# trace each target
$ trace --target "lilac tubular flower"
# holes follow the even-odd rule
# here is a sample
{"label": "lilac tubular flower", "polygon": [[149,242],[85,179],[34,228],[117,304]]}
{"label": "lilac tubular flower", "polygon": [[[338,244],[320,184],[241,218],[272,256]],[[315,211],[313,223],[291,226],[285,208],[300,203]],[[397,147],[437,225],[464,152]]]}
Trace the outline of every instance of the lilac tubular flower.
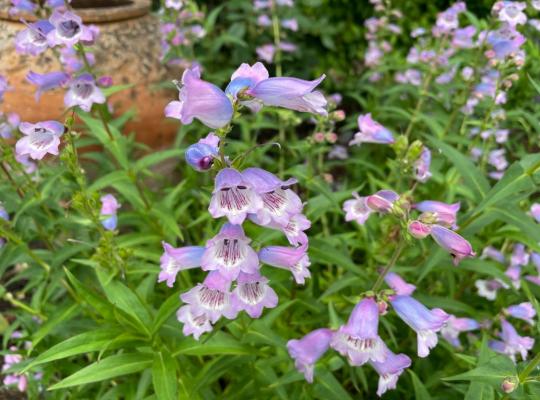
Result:
{"label": "lilac tubular flower", "polygon": [[[258,62],[251,66],[248,64],[244,63],[232,74],[231,81],[224,92],[236,99],[249,89],[253,88],[260,82],[269,78],[268,71],[262,63]],[[258,112],[262,106],[262,102],[257,99],[241,100],[239,103],[249,108],[254,112]]]}
{"label": "lilac tubular flower", "polygon": [[523,244],[519,243],[515,245],[514,244],[513,252],[511,256],[510,264],[513,266],[525,266],[530,263],[529,262],[530,256],[525,250],[525,246]]}
{"label": "lilac tubular flower", "polygon": [[453,258],[454,265],[458,265],[461,260],[466,257],[472,257],[476,254],[467,240],[451,230],[440,225],[432,225],[430,234],[435,241],[443,248],[451,254]]}
{"label": "lilac tubular flower", "polygon": [[[11,374],[5,374],[5,370],[6,371],[17,364],[22,363],[22,355],[14,353],[4,355],[4,363],[1,370],[5,375],[3,383],[7,386],[16,385],[18,390],[21,392],[25,392],[27,387],[27,377],[23,374],[19,375]],[[17,350],[14,346],[9,349],[13,351]]]}
{"label": "lilac tubular flower", "polygon": [[27,54],[35,56],[45,51],[49,47],[47,39],[48,33],[54,30],[54,26],[47,20],[42,20],[29,24],[25,23],[27,28],[17,33],[15,40],[15,45],[16,51],[23,54]]}
{"label": "lilac tubular flower", "polygon": [[431,232],[431,225],[427,224],[425,224],[421,221],[413,220],[408,224],[407,229],[408,231],[414,238],[419,239],[423,239],[428,236]]}
{"label": "lilac tubular flower", "polygon": [[431,159],[431,152],[428,148],[424,146],[421,154],[418,160],[414,164],[414,170],[415,170],[414,174],[416,180],[422,183],[426,182],[432,175],[430,171]]}
{"label": "lilac tubular flower", "polygon": [[393,272],[389,272],[384,279],[387,285],[398,295],[409,296],[416,290],[416,286],[408,283],[404,280],[398,274]]}
{"label": "lilac tubular flower", "polygon": [[286,225],[281,225],[272,221],[267,224],[262,224],[257,218],[257,214],[250,214],[249,219],[256,224],[270,228],[281,230],[285,235],[291,245],[295,246],[309,243],[308,242],[308,238],[304,231],[311,227],[311,223],[304,214],[300,214],[292,215]]}
{"label": "lilac tubular flower", "polygon": [[283,27],[290,30],[295,32],[298,31],[298,23],[296,19],[292,18],[290,19],[283,19],[281,22],[282,27]]}
{"label": "lilac tubular flower", "polygon": [[441,336],[451,344],[455,347],[461,347],[461,343],[459,339],[459,335],[461,332],[465,332],[479,329],[480,327],[479,323],[473,319],[467,318],[458,318],[453,315],[450,315],[448,320],[441,330]]}
{"label": "lilac tubular flower", "polygon": [[250,274],[256,273],[259,268],[259,260],[256,253],[249,244],[251,240],[245,236],[244,231],[240,225],[234,225],[229,223],[225,223],[218,234],[207,242],[205,250],[202,256],[201,264],[201,268],[206,271],[212,271],[216,270],[224,277],[231,281],[237,278],[240,271]]}
{"label": "lilac tubular flower", "polygon": [[198,313],[194,313],[195,308],[190,305],[184,305],[178,309],[177,314],[177,320],[183,324],[183,333],[185,336],[194,335],[195,340],[199,340],[200,337],[203,333],[212,331],[212,326],[209,318],[207,314],[198,310]]}
{"label": "lilac tubular flower", "polygon": [[277,306],[278,302],[278,298],[274,290],[268,284],[268,279],[257,272],[253,274],[246,274],[242,272],[238,275],[237,282],[237,286],[234,290],[231,297],[232,307],[237,313],[243,310],[252,318],[259,318],[262,314],[263,308],[273,308]]}
{"label": "lilac tubular flower", "polygon": [[214,159],[218,154],[219,137],[212,132],[204,138],[199,140],[198,143],[189,146],[185,153],[186,162],[197,171],[204,171],[209,170],[212,166]]}
{"label": "lilac tubular flower", "polygon": [[3,100],[3,97],[5,92],[10,90],[11,88],[8,83],[7,79],[4,76],[0,75],[0,102],[4,101]]}
{"label": "lilac tubular flower", "polygon": [[389,190],[380,190],[374,194],[366,197],[366,205],[373,211],[381,213],[387,213],[391,212],[394,204],[400,197],[396,192]]}
{"label": "lilac tubular flower", "polygon": [[367,220],[373,211],[372,209],[368,207],[366,201],[367,197],[360,197],[355,191],[352,196],[355,197],[344,202],[343,206],[343,210],[346,214],[345,219],[347,221],[355,221],[362,226]]}
{"label": "lilac tubular flower", "polygon": [[382,362],[370,361],[370,365],[376,370],[379,375],[377,394],[378,396],[382,396],[387,391],[396,388],[397,382],[400,376],[406,368],[410,367],[411,363],[411,359],[405,354],[395,354],[387,348],[385,350],[385,360]]}
{"label": "lilac tubular flower", "polygon": [[484,258],[489,258],[500,263],[505,263],[505,256],[499,251],[493,247],[491,246],[487,246],[487,247],[483,249],[481,258],[486,259]]}
{"label": "lilac tubular flower", "polygon": [[530,302],[524,302],[519,304],[510,306],[504,310],[508,315],[525,321],[531,325],[534,325],[534,317],[536,316],[536,312],[534,308]]}
{"label": "lilac tubular flower", "polygon": [[461,29],[457,29],[454,33],[452,40],[452,46],[459,48],[471,48],[475,46],[472,40],[476,32],[476,28],[472,25]]}
{"label": "lilac tubular flower", "polygon": [[93,76],[87,72],[71,80],[69,89],[65,96],[64,100],[66,107],[70,108],[71,107],[78,106],[83,110],[89,113],[94,103],[101,104],[105,103],[106,99],[103,93],[96,85]]}
{"label": "lilac tubular flower", "polygon": [[23,166],[25,171],[27,174],[31,174],[35,172],[37,168],[37,167],[36,163],[32,162],[28,154],[23,154],[25,155],[16,155],[15,158],[17,162]]}
{"label": "lilac tubular flower", "polygon": [[269,246],[261,249],[258,254],[259,260],[263,263],[275,267],[291,271],[297,284],[305,284],[305,278],[309,278],[311,275],[308,268],[311,264],[307,253],[307,243],[297,247]]}
{"label": "lilac tubular flower", "polygon": [[265,14],[262,14],[258,16],[257,21],[257,25],[261,26],[262,27],[268,27],[272,25],[272,21],[269,16]]}
{"label": "lilac tubular flower", "polygon": [[519,335],[515,329],[510,323],[503,319],[501,323],[502,330],[499,335],[502,341],[489,341],[489,347],[498,352],[507,355],[515,362],[516,360],[516,354],[520,354],[522,359],[526,360],[528,351],[531,350],[534,345],[535,340],[530,337],[523,337]]}
{"label": "lilac tubular flower", "polygon": [[256,48],[256,51],[258,58],[268,63],[272,63],[274,58],[275,50],[275,46],[271,44],[265,44],[267,45],[260,46]]}
{"label": "lilac tubular flower", "polygon": [[417,203],[412,207],[416,208],[419,211],[426,213],[431,213],[435,219],[437,223],[456,229],[457,212],[460,210],[460,203],[449,204],[437,201],[432,201],[428,200]]}
{"label": "lilac tubular flower", "polygon": [[360,301],[354,308],[346,325],[341,326],[332,339],[330,345],[342,355],[347,357],[351,365],[356,366],[360,366],[369,361],[384,362],[386,355],[386,346],[378,334],[379,310],[377,303],[373,298],[367,297]]}
{"label": "lilac tubular flower", "polygon": [[213,271],[208,274],[203,283],[198,285],[180,296],[180,299],[191,306],[191,314],[197,316],[205,314],[211,323],[215,323],[222,315],[229,319],[233,319],[236,315],[232,307],[230,299],[230,287],[231,281],[223,277],[218,271]]}
{"label": "lilac tubular flower", "polygon": [[517,25],[524,24],[527,22],[527,17],[523,10],[525,10],[527,6],[525,2],[511,1],[497,1],[493,7],[493,11],[497,13],[499,20],[508,24],[513,27]]}
{"label": "lilac tubular flower", "polygon": [[17,141],[15,150],[17,155],[24,155],[28,154],[32,159],[41,160],[47,153],[55,155],[58,155],[58,147],[60,143],[60,137],[64,131],[64,125],[56,121],[45,121],[34,124],[26,122],[22,122],[19,127],[24,136]]}
{"label": "lilac tubular flower", "polygon": [[12,5],[9,11],[9,14],[12,15],[22,12],[24,12],[33,13],[37,11],[38,7],[38,5],[33,2],[29,0],[11,0]]}
{"label": "lilac tubular flower", "polygon": [[179,93],[179,101],[172,101],[165,107],[165,116],[178,119],[185,125],[192,123],[194,118],[198,119],[205,125],[211,128],[218,129],[227,125],[230,121],[233,115],[233,108],[230,100],[221,89],[210,83],[200,79],[200,68],[197,66],[185,70],[182,77],[182,86]]}
{"label": "lilac tubular flower", "polygon": [[428,356],[431,349],[437,345],[438,341],[436,332],[440,331],[450,316],[440,308],[429,309],[415,299],[409,296],[395,296],[390,301],[399,317],[417,333],[418,356],[423,358]]}
{"label": "lilac tubular flower", "polygon": [[257,213],[263,206],[263,201],[256,193],[250,182],[239,172],[232,168],[225,168],[218,173],[215,179],[215,186],[210,203],[209,210],[210,214],[215,218],[226,216],[231,223],[236,224],[242,224],[248,214]]}
{"label": "lilac tubular flower", "polygon": [[324,354],[329,348],[333,333],[332,329],[323,328],[312,331],[299,340],[294,339],[287,341],[287,348],[290,355],[295,361],[295,367],[299,372],[303,373],[307,382],[312,383],[313,381],[314,365]]}
{"label": "lilac tubular flower", "polygon": [[502,288],[508,288],[509,286],[501,280],[497,279],[493,279],[491,280],[476,280],[475,285],[478,291],[478,295],[492,301],[496,300],[497,291]]}
{"label": "lilac tubular flower", "polygon": [[5,117],[0,111],[0,120],[3,120],[3,122],[0,122],[0,137],[7,139],[12,137],[13,132],[19,127],[20,122],[20,118],[18,114],[14,113],[8,113]]}
{"label": "lilac tubular flower", "polygon": [[165,3],[165,7],[177,10],[180,10],[184,5],[184,1],[182,0],[166,0]]}
{"label": "lilac tubular flower", "polygon": [[522,35],[512,27],[507,26],[495,31],[488,32],[487,41],[491,46],[493,51],[493,57],[497,60],[503,61],[504,59],[517,53],[526,40],[524,36]]}
{"label": "lilac tubular flower", "polygon": [[296,193],[291,190],[290,186],[296,183],[296,179],[290,179],[286,181],[282,181],[273,174],[265,170],[258,168],[247,168],[242,173],[242,177],[250,184],[253,189],[260,197],[262,201],[262,206],[257,212],[257,220],[264,225],[272,221],[283,226],[287,225],[291,216],[301,213],[303,206],[302,202]]}
{"label": "lilac tubular flower", "polygon": [[202,262],[202,257],[205,251],[205,248],[201,246],[191,246],[176,248],[165,242],[162,242],[164,252],[160,259],[160,266],[161,270],[158,277],[158,282],[166,281],[167,287],[173,287],[177,275],[179,271],[200,266]]}
{"label": "lilac tubular flower", "polygon": [[325,78],[325,74],[318,78],[318,79],[311,81],[288,77],[279,77],[266,79],[261,81],[254,87],[246,91],[246,93],[261,101],[266,105],[286,108],[298,111],[314,113],[326,116],[327,112],[326,108],[327,102],[325,97],[319,91],[313,91],[321,82]]}
{"label": "lilac tubular flower", "polygon": [[103,227],[108,230],[115,230],[117,225],[117,217],[116,213],[117,209],[121,207],[121,205],[117,201],[115,197],[111,194],[108,194],[101,197],[102,205],[100,215],[106,217],[102,222]]}
{"label": "lilac tubular flower", "polygon": [[70,11],[57,9],[52,14],[48,21],[55,27],[47,35],[47,39],[50,46],[65,45],[71,47],[81,40],[86,41],[91,41],[93,38],[93,34],[87,27],[83,25],[82,20],[79,16]]}
{"label": "lilac tubular flower", "polygon": [[70,77],[67,73],[61,71],[42,74],[37,73],[30,71],[26,77],[29,82],[37,87],[36,96],[36,101],[39,101],[40,97],[43,92],[55,89],[64,86],[68,81]]}
{"label": "lilac tubular flower", "polygon": [[395,140],[391,132],[379,123],[373,120],[370,113],[358,116],[358,122],[359,132],[355,133],[353,140],[349,144],[350,146],[358,144],[367,143],[392,144]]}

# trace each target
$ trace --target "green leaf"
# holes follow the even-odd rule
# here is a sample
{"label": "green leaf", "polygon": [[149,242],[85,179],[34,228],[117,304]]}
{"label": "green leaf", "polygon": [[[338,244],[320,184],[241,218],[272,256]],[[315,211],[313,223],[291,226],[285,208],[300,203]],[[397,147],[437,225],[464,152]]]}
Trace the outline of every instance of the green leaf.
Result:
{"label": "green leaf", "polygon": [[317,372],[317,377],[315,381],[315,386],[314,388],[315,392],[319,394],[319,398],[327,399],[344,400],[353,400],[350,396],[340,383],[330,371],[325,369]]}
{"label": "green leaf", "polygon": [[176,347],[173,356],[176,356],[180,354],[201,356],[202,355],[220,355],[224,354],[245,355],[252,355],[257,353],[257,350],[251,347],[242,344],[232,337],[222,332],[218,332],[209,340],[204,343],[195,340],[190,337],[184,338]]}
{"label": "green leaf", "polygon": [[153,165],[163,161],[170,158],[183,156],[185,149],[168,149],[170,150],[158,151],[150,154],[139,159],[135,164],[135,169],[138,171],[145,169]]}
{"label": "green leaf", "polygon": [[176,365],[169,353],[165,351],[166,352],[158,352],[154,355],[154,359],[152,367],[152,377],[154,389],[158,400],[175,400],[177,397]]}
{"label": "green leaf", "polygon": [[152,326],[152,334],[158,331],[171,315],[173,315],[179,307],[180,305],[179,293],[175,292],[170,296],[168,298],[160,307],[155,317],[154,322]]}
{"label": "green leaf", "polygon": [[481,364],[477,367],[467,372],[443,379],[449,381],[467,380],[467,381],[488,383],[498,388],[505,378],[514,378],[518,381],[516,366],[509,357],[498,354],[493,354],[486,362]]}
{"label": "green leaf", "polygon": [[431,396],[424,385],[413,371],[409,369],[408,371],[411,376],[412,381],[415,394],[415,399],[418,400],[431,400]]}
{"label": "green leaf", "polygon": [[124,354],[114,355],[91,364],[50,387],[48,390],[56,390],[111,379],[120,376],[138,372],[150,367],[153,361],[153,355],[144,353],[132,353]]}

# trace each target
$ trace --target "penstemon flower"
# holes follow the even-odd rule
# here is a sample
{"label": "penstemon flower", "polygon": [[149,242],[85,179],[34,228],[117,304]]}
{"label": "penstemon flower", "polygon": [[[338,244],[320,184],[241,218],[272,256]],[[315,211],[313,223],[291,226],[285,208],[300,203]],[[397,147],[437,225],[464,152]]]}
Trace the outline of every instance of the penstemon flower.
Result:
{"label": "penstemon flower", "polygon": [[93,76],[89,73],[85,73],[73,79],[72,79],[69,85],[69,89],[65,96],[64,100],[66,107],[71,108],[69,107],[79,106],[83,111],[90,112],[93,104],[102,104],[106,102],[106,99],[102,91],[97,86]]}
{"label": "penstemon flower", "polygon": [[262,314],[263,308],[273,308],[277,306],[278,302],[278,298],[274,290],[268,284],[268,279],[261,275],[258,271],[252,274],[247,274],[241,271],[237,278],[237,287],[233,290],[231,299],[232,307],[236,313],[244,310],[251,318],[259,318]]}
{"label": "penstemon flower", "polygon": [[489,346],[494,350],[500,353],[507,355],[515,362],[516,360],[516,354],[520,354],[522,359],[526,361],[528,351],[532,349],[535,341],[533,338],[520,336],[512,325],[503,318],[501,321],[501,326],[502,330],[499,334],[500,340],[493,340],[489,342]]}
{"label": "penstemon flower", "polygon": [[476,320],[469,318],[459,318],[453,315],[450,315],[448,320],[441,330],[440,332],[442,337],[456,348],[461,347],[461,343],[459,339],[459,334],[462,332],[467,332],[479,329],[480,325]]}
{"label": "penstemon flower", "polygon": [[515,318],[520,319],[525,321],[531,325],[534,325],[534,318],[536,315],[536,311],[533,306],[530,302],[524,302],[519,304],[510,306],[504,309],[504,312],[508,315]]}
{"label": "penstemon flower", "polygon": [[[10,218],[8,213],[5,209],[1,202],[0,203],[0,219],[2,219],[9,222]],[[4,246],[5,242],[5,239],[1,237],[0,238],[0,249]]]}
{"label": "penstemon flower", "polygon": [[29,82],[37,87],[36,96],[36,101],[39,101],[41,94],[46,91],[52,90],[57,88],[62,87],[69,81],[70,77],[67,73],[60,71],[56,72],[52,72],[44,74],[40,74],[30,71],[26,77]]}
{"label": "penstemon flower", "polygon": [[261,249],[258,254],[260,262],[275,267],[291,271],[297,284],[305,284],[305,278],[309,278],[311,275],[309,270],[310,262],[307,253],[307,243],[305,243],[300,246],[296,247],[268,246]]}
{"label": "penstemon flower", "polygon": [[47,39],[49,46],[65,45],[69,47],[72,47],[80,41],[92,42],[94,39],[94,34],[87,26],[83,25],[82,20],[79,16],[70,11],[58,9],[54,11],[48,21],[53,25],[54,29],[47,33]]}
{"label": "penstemon flower", "polygon": [[410,367],[411,363],[411,359],[405,354],[395,354],[385,347],[386,354],[384,362],[370,361],[370,365],[376,370],[379,375],[379,379],[377,391],[377,396],[382,396],[386,391],[396,388],[399,377],[405,369]]}
{"label": "penstemon flower", "polygon": [[349,144],[350,146],[365,143],[369,143],[390,144],[394,143],[394,138],[391,132],[379,123],[373,120],[370,113],[358,116],[358,123],[359,131],[354,136],[353,140]]}
{"label": "penstemon flower", "polygon": [[472,257],[476,254],[473,250],[469,242],[459,235],[451,230],[440,225],[431,225],[430,236],[443,248],[451,254],[455,265],[459,264],[462,259],[468,257]]}
{"label": "penstemon flower", "polygon": [[24,155],[28,155],[33,159],[40,160],[47,154],[58,155],[58,148],[60,144],[60,138],[64,132],[64,125],[56,121],[46,121],[33,124],[24,121],[18,126],[24,136],[16,142],[16,154],[19,156]]}
{"label": "penstemon flower", "polygon": [[309,383],[313,383],[314,365],[318,359],[320,359],[329,348],[334,333],[332,330],[325,328],[321,328],[311,332],[299,340],[289,340],[287,344],[287,348],[290,355],[295,361],[295,366],[299,372],[302,372]]}
{"label": "penstemon flower", "polygon": [[17,33],[15,40],[15,49],[20,53],[35,56],[44,52],[50,47],[46,36],[55,28],[48,20],[40,20],[32,23],[25,23],[27,28]]}
{"label": "penstemon flower", "polygon": [[393,290],[394,290],[395,294],[402,296],[410,296],[416,290],[416,286],[408,283],[400,277],[397,273],[389,272],[385,277],[385,281],[388,286]]}
{"label": "penstemon flower", "polygon": [[161,271],[158,277],[158,282],[166,281],[167,287],[173,287],[177,274],[182,270],[198,267],[202,264],[202,257],[205,251],[205,247],[201,246],[190,246],[179,248],[175,248],[166,242],[162,242],[164,252],[160,259],[160,265]]}
{"label": "penstemon flower", "polygon": [[105,229],[110,230],[115,230],[117,225],[117,211],[121,206],[116,199],[113,194],[107,194],[100,198],[102,204],[100,212],[100,215],[104,218],[101,223]]}
{"label": "penstemon flower", "polygon": [[[15,385],[20,392],[25,392],[27,388],[28,382],[27,376],[23,374],[19,375],[11,374],[6,374],[3,381],[4,385],[8,386]],[[23,360],[22,355],[15,353],[9,353],[4,356],[4,363],[2,367],[2,372],[6,371],[13,366],[22,362]],[[18,348],[11,346],[10,350],[14,352]]]}

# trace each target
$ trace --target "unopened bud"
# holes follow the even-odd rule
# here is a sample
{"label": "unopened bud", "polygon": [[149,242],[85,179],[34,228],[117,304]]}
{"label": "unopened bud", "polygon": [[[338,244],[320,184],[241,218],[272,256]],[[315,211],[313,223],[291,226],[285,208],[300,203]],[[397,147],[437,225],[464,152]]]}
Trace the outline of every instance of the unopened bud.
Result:
{"label": "unopened bud", "polygon": [[511,393],[517,388],[518,384],[518,383],[514,377],[508,377],[503,380],[503,381],[501,385],[501,390],[505,393]]}

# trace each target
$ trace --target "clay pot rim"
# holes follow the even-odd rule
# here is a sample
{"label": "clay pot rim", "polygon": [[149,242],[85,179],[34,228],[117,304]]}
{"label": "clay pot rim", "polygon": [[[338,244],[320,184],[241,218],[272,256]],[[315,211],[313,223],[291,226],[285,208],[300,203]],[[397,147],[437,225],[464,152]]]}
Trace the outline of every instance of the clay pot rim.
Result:
{"label": "clay pot rim", "polygon": [[[132,0],[131,4],[120,6],[85,8],[76,9],[76,13],[80,16],[85,23],[93,23],[97,24],[114,22],[142,17],[146,15],[150,12],[151,4],[151,0]],[[6,20],[16,22],[20,22],[21,19],[31,22],[39,19],[35,15],[26,13],[20,13],[16,15],[9,15],[9,7],[3,5],[0,9],[0,20]]]}

